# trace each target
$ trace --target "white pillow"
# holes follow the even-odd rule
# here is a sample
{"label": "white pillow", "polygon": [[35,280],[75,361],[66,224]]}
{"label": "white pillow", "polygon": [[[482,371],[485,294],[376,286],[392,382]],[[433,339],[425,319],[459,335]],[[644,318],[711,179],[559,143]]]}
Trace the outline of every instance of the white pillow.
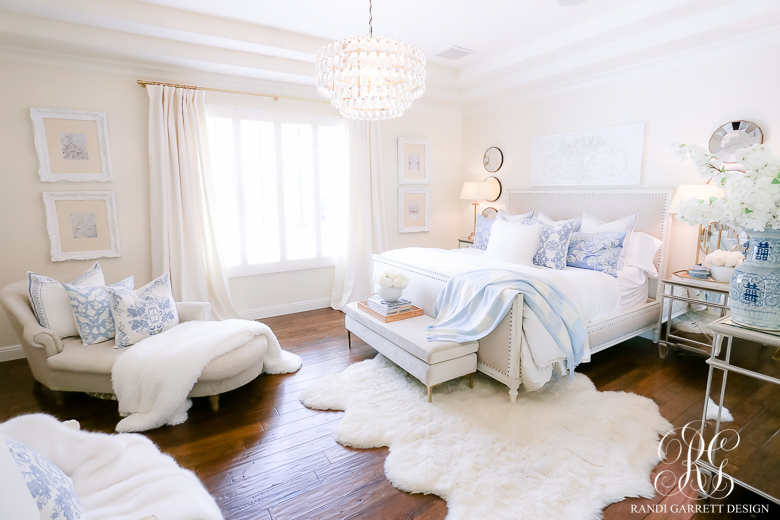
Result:
{"label": "white pillow", "polygon": [[593,233],[623,231],[626,233],[620,258],[617,265],[617,271],[623,270],[628,253],[633,231],[638,215],[637,213],[606,223],[599,218],[583,210],[582,223],[581,221],[580,232],[587,233]]}
{"label": "white pillow", "polygon": [[[51,330],[61,338],[79,335],[77,325],[67,292],[61,283],[54,279],[28,271],[28,289],[30,301],[37,320],[41,326]],[[97,262],[83,274],[74,280],[71,285],[92,287],[105,285],[105,279],[100,266]]]}
{"label": "white pillow", "polygon": [[571,232],[576,232],[580,231],[581,222],[581,218],[566,219],[557,221],[551,218],[545,214],[543,212],[539,211],[536,217],[539,221],[546,225],[550,226],[554,226],[568,222],[573,220],[574,224]]}
{"label": "white pillow", "polygon": [[485,253],[488,257],[520,264],[533,265],[533,258],[539,248],[540,234],[543,227],[538,224],[528,225],[521,222],[514,222],[502,220],[496,220],[492,227],[491,234]]}
{"label": "white pillow", "polygon": [[503,210],[498,210],[497,220],[500,220],[514,222],[520,222],[526,220],[534,216],[534,210],[523,214],[519,214],[515,215],[509,213]]}
{"label": "white pillow", "polygon": [[653,277],[658,276],[658,273],[654,261],[657,253],[663,243],[664,242],[648,234],[641,232],[634,232],[632,235],[625,265],[635,267],[645,272],[649,276]]}
{"label": "white pillow", "polygon": [[178,324],[179,319],[172,292],[170,278],[167,273],[134,291],[116,284],[105,288],[111,302],[111,314],[115,323],[115,348],[122,348],[130,346],[148,337],[162,332]]}

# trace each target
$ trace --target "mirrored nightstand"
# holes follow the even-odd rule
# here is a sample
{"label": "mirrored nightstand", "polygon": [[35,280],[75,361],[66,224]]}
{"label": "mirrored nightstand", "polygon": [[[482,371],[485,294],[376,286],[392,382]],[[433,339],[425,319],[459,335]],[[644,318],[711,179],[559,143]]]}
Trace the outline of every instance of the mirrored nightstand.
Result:
{"label": "mirrored nightstand", "polygon": [[473,247],[473,238],[463,237],[458,239],[459,244],[459,248],[466,248]]}

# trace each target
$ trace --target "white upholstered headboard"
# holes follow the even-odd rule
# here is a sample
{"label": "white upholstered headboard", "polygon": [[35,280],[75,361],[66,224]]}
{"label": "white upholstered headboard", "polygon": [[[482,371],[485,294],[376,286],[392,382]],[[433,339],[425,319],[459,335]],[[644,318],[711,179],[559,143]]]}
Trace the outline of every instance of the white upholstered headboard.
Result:
{"label": "white upholstered headboard", "polygon": [[518,214],[534,210],[541,210],[552,219],[557,220],[580,217],[583,209],[607,222],[634,213],[639,213],[634,231],[640,231],[656,237],[664,242],[655,264],[663,277],[666,262],[669,227],[669,207],[671,200],[671,190],[658,188],[646,189],[601,189],[597,188],[573,191],[551,190],[525,190],[509,191],[507,197],[507,213]]}

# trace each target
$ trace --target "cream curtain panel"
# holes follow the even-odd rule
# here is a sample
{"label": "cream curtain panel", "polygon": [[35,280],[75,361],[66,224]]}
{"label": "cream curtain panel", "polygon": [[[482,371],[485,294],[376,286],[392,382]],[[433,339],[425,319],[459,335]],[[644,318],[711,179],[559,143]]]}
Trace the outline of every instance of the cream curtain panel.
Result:
{"label": "cream curtain panel", "polygon": [[347,208],[346,221],[346,240],[338,254],[335,269],[335,278],[331,301],[331,306],[335,309],[343,309],[348,303],[364,299],[372,292],[371,265],[371,254],[385,252],[387,245],[382,177],[381,135],[378,121],[345,120],[349,155],[347,190],[348,198],[342,207]]}
{"label": "cream curtain panel", "polygon": [[216,236],[209,201],[211,183],[204,98],[205,92],[159,85],[148,85],[149,104],[149,151],[152,258],[153,275],[158,276],[166,272],[170,273],[175,301],[189,302],[208,301],[212,306],[212,314],[216,319],[239,318],[238,313],[231,300],[227,278],[217,250]]}

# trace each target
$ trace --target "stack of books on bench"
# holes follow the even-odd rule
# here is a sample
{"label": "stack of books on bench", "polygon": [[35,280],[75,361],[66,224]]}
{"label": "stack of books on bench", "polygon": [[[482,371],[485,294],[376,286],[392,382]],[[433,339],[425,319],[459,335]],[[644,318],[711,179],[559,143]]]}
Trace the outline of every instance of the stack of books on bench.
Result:
{"label": "stack of books on bench", "polygon": [[358,303],[359,308],[379,319],[385,322],[390,322],[422,315],[423,311],[407,300],[400,299],[392,301],[384,301],[376,295],[372,295],[369,299]]}

